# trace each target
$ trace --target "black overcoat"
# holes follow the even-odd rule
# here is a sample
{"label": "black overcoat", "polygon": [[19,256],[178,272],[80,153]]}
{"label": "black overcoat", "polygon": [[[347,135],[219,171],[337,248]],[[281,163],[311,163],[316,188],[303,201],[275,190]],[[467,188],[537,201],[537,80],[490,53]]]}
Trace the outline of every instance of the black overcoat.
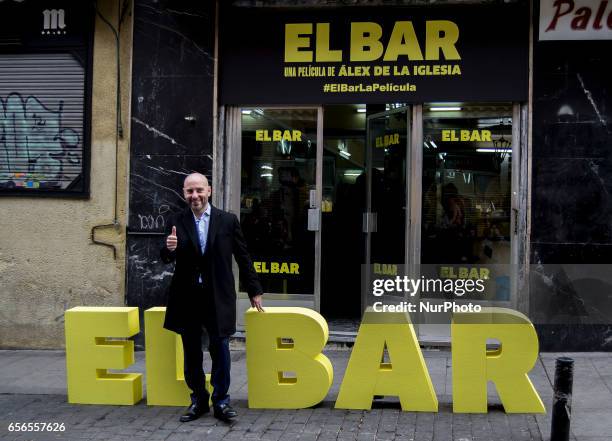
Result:
{"label": "black overcoat", "polygon": [[[211,206],[208,235],[205,255],[201,255],[194,217],[190,208],[172,216],[166,225],[166,235],[170,234],[173,226],[176,226],[177,246],[176,251],[170,252],[164,244],[160,252],[163,263],[176,262],[174,272],[169,290],[164,327],[180,334],[204,323],[204,317],[214,314],[216,325],[220,336],[225,337],[235,333],[236,313],[236,294],[234,277],[232,267],[232,254],[239,267],[241,280],[250,298],[263,292],[253,265],[237,217],[233,214],[223,211]],[[204,301],[201,290],[197,288],[200,273],[203,277],[205,297],[212,298],[215,302]]]}

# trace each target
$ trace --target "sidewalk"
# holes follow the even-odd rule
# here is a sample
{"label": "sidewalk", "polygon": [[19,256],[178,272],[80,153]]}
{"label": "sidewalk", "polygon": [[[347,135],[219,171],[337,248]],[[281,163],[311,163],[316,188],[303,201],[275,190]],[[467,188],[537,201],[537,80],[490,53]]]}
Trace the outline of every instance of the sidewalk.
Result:
{"label": "sidewalk", "polygon": [[[184,408],[146,406],[146,399],[134,406],[71,405],[66,402],[65,364],[63,351],[0,350],[0,440],[49,440],[56,439],[79,440],[222,440],[291,440],[312,441],[319,440],[476,441],[549,440],[550,415],[505,415],[494,390],[490,390],[491,406],[488,414],[452,414],[451,355],[449,351],[423,351],[440,404],[438,413],[400,412],[397,399],[379,401],[371,411],[350,411],[333,409],[335,399],[350,354],[348,350],[325,351],[334,366],[334,384],[324,402],[314,409],[292,410],[251,410],[247,408],[247,385],[244,350],[233,351],[232,403],[239,413],[238,421],[230,425],[218,421],[209,415],[190,423],[181,424],[177,421]],[[578,353],[572,354],[542,354],[530,376],[550,413],[555,360],[559,355],[568,355],[575,359],[575,368],[572,425],[573,439],[580,441],[597,441],[612,440],[612,353]],[[28,422],[65,423],[66,431],[53,433],[7,432],[9,422]],[[137,362],[127,371],[144,373],[144,352],[136,352]]]}

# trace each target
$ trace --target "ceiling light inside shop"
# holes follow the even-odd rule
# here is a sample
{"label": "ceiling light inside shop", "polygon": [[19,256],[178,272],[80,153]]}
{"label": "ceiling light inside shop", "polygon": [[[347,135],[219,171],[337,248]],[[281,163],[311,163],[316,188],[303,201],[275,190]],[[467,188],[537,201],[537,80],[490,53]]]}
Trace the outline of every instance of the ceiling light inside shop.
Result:
{"label": "ceiling light inside shop", "polygon": [[263,165],[262,164],[261,169],[269,170],[273,170],[273,167],[269,165]]}
{"label": "ceiling light inside shop", "polygon": [[462,107],[449,106],[441,106],[439,107],[430,107],[430,111],[461,111],[462,109]]}
{"label": "ceiling light inside shop", "polygon": [[344,176],[352,176],[354,177],[359,176],[363,173],[359,171],[345,171],[344,174]]}
{"label": "ceiling light inside shop", "polygon": [[339,155],[347,159],[348,159],[352,156],[351,155],[348,151],[348,149],[344,140],[340,139],[337,142],[337,147],[339,151]]}
{"label": "ceiling light inside shop", "polygon": [[386,104],[385,107],[386,110],[398,109],[406,106],[406,104],[404,103],[389,103],[391,104]]}
{"label": "ceiling light inside shop", "polygon": [[512,149],[500,149],[492,147],[487,147],[489,148],[484,147],[486,148],[480,148],[476,149],[477,152],[484,153],[512,153]]}
{"label": "ceiling light inside shop", "polygon": [[367,109],[365,108],[357,108],[356,111],[358,113],[366,113]]}
{"label": "ceiling light inside shop", "polygon": [[252,118],[256,118],[260,117],[264,115],[264,113],[263,109],[256,108],[254,109],[242,109],[241,112],[244,115],[248,115],[252,117]]}
{"label": "ceiling light inside shop", "polygon": [[478,119],[477,125],[479,128],[484,127],[489,127],[497,125],[503,125],[503,119],[501,118],[485,118],[481,119]]}
{"label": "ceiling light inside shop", "polygon": [[273,177],[273,174],[271,173],[264,173],[259,176],[261,177]]}
{"label": "ceiling light inside shop", "polygon": [[566,104],[565,104],[561,106],[557,113],[557,116],[573,116],[574,114],[572,107]]}

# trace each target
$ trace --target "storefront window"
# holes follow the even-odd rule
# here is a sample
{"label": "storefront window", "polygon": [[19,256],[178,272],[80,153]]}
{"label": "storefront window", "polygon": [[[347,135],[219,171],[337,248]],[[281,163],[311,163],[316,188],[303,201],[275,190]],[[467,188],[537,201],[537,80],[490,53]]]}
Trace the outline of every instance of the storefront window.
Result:
{"label": "storefront window", "polygon": [[242,109],[241,201],[240,206],[242,227],[253,260],[265,292],[287,294],[314,294],[314,233],[308,230],[308,211],[310,204],[310,190],[315,188],[316,164],[317,109],[262,109]]}
{"label": "storefront window", "polygon": [[421,262],[425,264],[510,264],[512,156],[512,104],[428,104],[424,105],[423,181],[422,214],[422,251]]}
{"label": "storefront window", "polygon": [[[466,294],[460,298],[466,300],[511,302],[511,264],[512,210],[511,200],[512,178],[512,104],[473,103],[447,104],[424,104],[423,135],[422,205],[421,258],[422,268],[425,273],[433,271],[433,277],[450,278],[473,278],[475,274],[486,280],[484,293]],[[439,294],[424,293],[423,297],[439,298]]]}

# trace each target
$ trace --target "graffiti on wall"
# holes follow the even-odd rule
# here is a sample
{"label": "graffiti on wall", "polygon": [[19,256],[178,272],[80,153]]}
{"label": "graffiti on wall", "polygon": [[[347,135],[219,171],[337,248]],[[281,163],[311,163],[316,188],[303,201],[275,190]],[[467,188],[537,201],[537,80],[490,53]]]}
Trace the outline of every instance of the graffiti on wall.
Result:
{"label": "graffiti on wall", "polygon": [[63,127],[62,122],[64,104],[61,100],[55,110],[46,106],[35,96],[23,97],[20,93],[14,92],[4,98],[0,96],[0,188],[7,189],[21,188],[42,189],[65,189],[80,176],[82,169],[82,151],[79,134],[73,128]]}
{"label": "graffiti on wall", "polygon": [[170,206],[163,204],[157,208],[157,214],[154,209],[153,213],[137,214],[140,224],[140,230],[164,230],[165,226],[165,220],[164,215],[170,211]]}

